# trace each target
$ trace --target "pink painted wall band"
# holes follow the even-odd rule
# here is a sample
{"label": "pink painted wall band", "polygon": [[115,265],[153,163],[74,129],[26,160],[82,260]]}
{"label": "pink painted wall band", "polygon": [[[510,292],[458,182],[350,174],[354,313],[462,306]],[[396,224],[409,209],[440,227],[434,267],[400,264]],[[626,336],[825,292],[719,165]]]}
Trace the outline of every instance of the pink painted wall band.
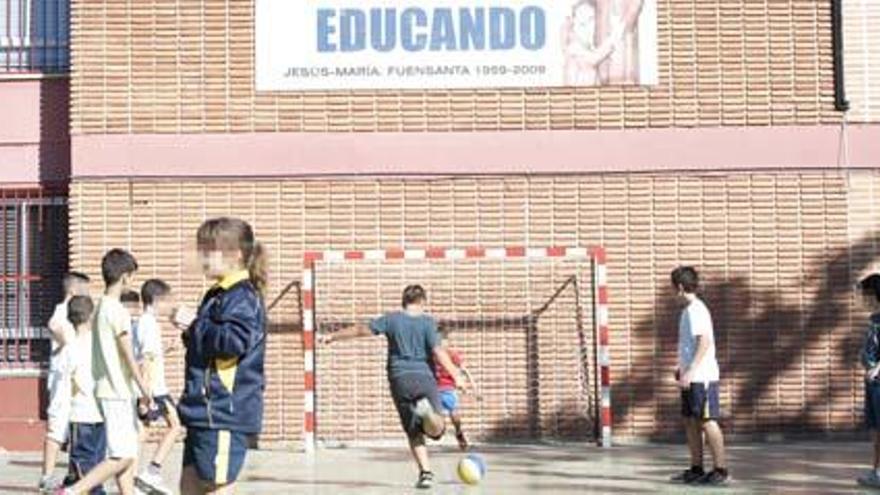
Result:
{"label": "pink painted wall band", "polygon": [[67,181],[70,175],[69,102],[69,84],[66,78],[26,79],[0,80],[0,183],[5,189],[11,186],[20,187],[38,185],[42,183],[62,183]]}
{"label": "pink painted wall band", "polygon": [[616,130],[369,133],[304,133],[79,135],[73,137],[73,176],[79,178],[147,177],[273,177],[372,174],[377,175],[567,174],[601,172],[698,170],[703,171],[832,168],[846,166],[859,168],[880,166],[880,125],[849,125],[846,129],[847,152],[843,154],[841,125],[692,128],[661,128]]}

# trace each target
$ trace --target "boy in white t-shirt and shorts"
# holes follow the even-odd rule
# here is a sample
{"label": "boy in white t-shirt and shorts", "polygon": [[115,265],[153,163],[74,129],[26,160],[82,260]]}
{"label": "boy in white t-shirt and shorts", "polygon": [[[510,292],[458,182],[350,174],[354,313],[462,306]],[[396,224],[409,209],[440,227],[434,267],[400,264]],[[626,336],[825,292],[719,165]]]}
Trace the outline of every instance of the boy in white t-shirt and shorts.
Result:
{"label": "boy in white t-shirt and shorts", "polygon": [[63,279],[64,299],[56,307],[48,323],[51,343],[50,365],[47,377],[47,386],[49,394],[49,401],[47,409],[47,431],[44,445],[42,474],[39,484],[40,492],[51,493],[61,482],[53,478],[52,473],[55,467],[59,451],[68,438],[68,427],[71,401],[69,356],[66,347],[74,340],[76,333],[68,318],[68,303],[75,295],[88,295],[89,277],[79,272],[68,272]]}
{"label": "boy in white t-shirt and shorts", "polygon": [[165,486],[161,473],[163,463],[182,430],[176,410],[176,404],[170,395],[166,384],[164,368],[164,348],[162,342],[162,331],[157,316],[163,313],[163,307],[171,291],[170,285],[159,279],[149,279],[142,285],[140,298],[143,305],[143,311],[134,330],[134,345],[136,358],[140,365],[143,376],[149,383],[153,393],[154,408],[148,409],[142,407],[139,411],[139,415],[144,424],[148,425],[163,418],[168,428],[164,434],[148,466],[136,477],[136,486],[145,492],[171,494],[172,490]]}
{"label": "boy in white t-shirt and shorts", "polygon": [[147,405],[152,404],[152,393],[149,386],[142,376],[135,360],[131,342],[131,316],[119,299],[129,285],[138,267],[135,258],[129,253],[121,249],[112,249],[106,253],[102,260],[102,273],[106,289],[97,307],[94,319],[92,335],[93,343],[92,370],[96,385],[95,391],[101,410],[107,434],[107,458],[73,486],[55,493],[60,494],[77,494],[84,493],[115,476],[121,495],[134,494],[134,473],[136,469],[139,443],[139,429],[136,404],[139,391]]}
{"label": "boy in white t-shirt and shorts", "polygon": [[[678,298],[683,305],[679,321],[678,354],[678,365],[675,371],[675,377],[681,390],[682,410],[690,454],[691,464],[690,468],[672,477],[672,480],[688,484],[719,485],[725,484],[729,478],[725,457],[723,433],[717,422],[720,416],[719,386],[720,372],[716,358],[713,323],[710,312],[702,300],[697,297],[699,279],[696,269],[684,266],[675,269],[671,275],[671,282]],[[712,453],[715,469],[705,473],[703,466],[703,438],[704,434]]]}
{"label": "boy in white t-shirt and shorts", "polygon": [[[68,474],[64,481],[65,486],[73,485],[104,460],[106,453],[106,434],[100,409],[94,394],[94,381],[91,368],[92,354],[91,319],[94,309],[94,302],[87,296],[74,296],[68,304],[68,319],[76,329],[76,336],[69,348],[71,368],[71,394]],[[102,495],[106,493],[100,484],[90,491],[90,495]]]}

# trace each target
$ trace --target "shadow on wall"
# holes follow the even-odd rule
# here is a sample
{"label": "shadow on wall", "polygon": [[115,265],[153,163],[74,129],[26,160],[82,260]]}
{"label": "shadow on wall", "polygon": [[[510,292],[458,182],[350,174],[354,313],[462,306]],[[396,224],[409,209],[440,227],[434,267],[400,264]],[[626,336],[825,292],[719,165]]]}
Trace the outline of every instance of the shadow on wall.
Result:
{"label": "shadow on wall", "polygon": [[302,303],[302,289],[300,281],[294,281],[289,283],[276,295],[270,300],[266,304],[267,313],[269,321],[267,330],[269,334],[292,333],[302,333],[303,308]]}
{"label": "shadow on wall", "polygon": [[[860,427],[862,390],[858,360],[867,316],[857,306],[851,315],[854,283],[877,255],[871,252],[879,233],[875,233],[846,248],[835,251],[831,257],[814,266],[804,275],[802,284],[779,288],[786,296],[771,290],[754,290],[746,276],[736,276],[720,283],[713,282],[711,268],[703,272],[709,279],[703,297],[713,314],[719,362],[722,370],[722,403],[723,425],[728,433],[810,433],[852,431]],[[653,425],[647,435],[642,431],[635,434],[659,441],[680,435],[679,394],[671,377],[676,361],[678,308],[667,281],[663,279],[657,286],[654,317],[641,321],[632,330],[633,340],[655,339],[656,347],[652,363],[632,367],[632,373],[614,378],[613,402],[615,423],[630,422],[637,409],[654,409]],[[788,302],[801,293],[803,304]],[[872,253],[859,259],[854,253]],[[629,436],[632,431],[617,431]]]}
{"label": "shadow on wall", "polygon": [[483,442],[507,443],[520,441],[531,442],[543,440],[550,441],[588,441],[595,442],[598,438],[596,418],[590,415],[585,415],[582,402],[572,398],[566,399],[553,410],[549,410],[548,406],[530,398],[529,407],[530,413],[513,415],[502,421],[493,422],[479,440]]}
{"label": "shadow on wall", "polygon": [[[857,307],[852,313],[853,285],[879,254],[871,252],[880,232],[874,233],[812,265],[802,278],[803,282],[773,290],[756,289],[747,275],[736,275],[717,283],[710,267],[704,267],[703,274],[708,279],[703,297],[712,311],[723,379],[722,390],[723,425],[728,433],[813,433],[853,431],[860,428],[862,391],[858,361],[867,315]],[[653,314],[634,325],[631,337],[635,342],[653,341],[654,353],[643,356],[644,366],[632,366],[630,374],[613,376],[613,410],[618,435],[634,435],[654,440],[667,440],[681,436],[678,393],[671,376],[676,359],[678,307],[665,277],[657,283]],[[529,407],[520,414],[489,424],[484,440],[534,439],[543,428],[536,423],[539,398],[533,393],[528,394]],[[563,418],[567,423],[555,430],[567,439],[589,438],[596,423],[579,412],[576,402],[559,404],[554,414],[541,405],[542,416]],[[630,425],[637,410],[652,410],[648,427],[640,425],[640,430],[622,430],[621,424]],[[299,284],[293,283],[278,299],[286,307],[299,300]],[[300,332],[302,327],[299,322],[273,325],[274,332]],[[531,362],[529,368],[533,374],[539,363]],[[467,326],[468,322],[456,321],[455,327]],[[526,351],[526,355],[538,359],[538,353]],[[531,327],[520,322],[511,328]]]}

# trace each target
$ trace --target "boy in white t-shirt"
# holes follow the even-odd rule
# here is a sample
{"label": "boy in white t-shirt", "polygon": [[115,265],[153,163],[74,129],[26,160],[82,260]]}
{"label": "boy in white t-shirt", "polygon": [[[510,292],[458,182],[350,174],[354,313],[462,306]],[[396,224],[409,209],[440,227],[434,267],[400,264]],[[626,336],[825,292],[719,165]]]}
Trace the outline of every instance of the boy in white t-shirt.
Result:
{"label": "boy in white t-shirt", "polygon": [[[720,371],[716,357],[713,325],[711,315],[705,304],[697,296],[699,278],[695,268],[684,266],[675,269],[671,275],[671,282],[678,298],[684,306],[679,319],[678,360],[675,377],[681,390],[682,408],[692,467],[674,476],[672,480],[691,484],[724,485],[729,479],[725,457],[723,433],[716,420],[720,417],[719,387]],[[706,474],[703,467],[703,434],[712,452],[714,469]]]}
{"label": "boy in white t-shirt", "polygon": [[154,407],[149,409],[141,408],[139,415],[146,426],[163,417],[168,428],[158,446],[147,468],[138,475],[135,485],[142,490],[153,493],[160,492],[169,494],[173,491],[166,487],[161,475],[162,465],[182,430],[176,410],[176,405],[170,395],[166,384],[164,368],[164,348],[162,342],[162,331],[157,316],[163,313],[163,308],[171,291],[170,286],[161,279],[149,279],[142,285],[140,298],[143,305],[143,311],[134,330],[134,341],[135,355],[144,377],[148,382],[152,390]]}
{"label": "boy in white t-shirt", "polygon": [[95,394],[101,410],[107,434],[107,458],[71,487],[58,491],[55,495],[84,493],[115,476],[121,495],[134,494],[134,474],[137,464],[139,441],[139,426],[137,416],[138,391],[145,402],[151,402],[152,394],[137,365],[131,343],[131,316],[120,301],[120,296],[128,287],[138,267],[136,260],[130,253],[121,249],[112,249],[106,253],[102,260],[102,273],[105,284],[105,293],[96,307],[92,330],[92,373],[95,380]]}
{"label": "boy in white t-shirt", "polygon": [[79,272],[68,272],[63,279],[64,300],[56,306],[53,314],[48,323],[51,343],[51,350],[49,371],[47,375],[47,385],[49,396],[47,411],[47,431],[44,444],[42,474],[39,484],[40,492],[51,493],[58,485],[60,480],[55,480],[52,475],[61,446],[68,440],[68,428],[70,409],[70,374],[69,359],[66,346],[74,340],[76,332],[68,319],[68,303],[75,295],[88,295],[89,277]]}
{"label": "boy in white t-shirt", "polygon": [[[71,396],[68,474],[64,482],[65,486],[73,485],[102,461],[106,453],[106,432],[102,415],[95,396],[95,386],[92,374],[92,346],[91,319],[94,309],[94,302],[87,296],[74,296],[68,304],[68,319],[76,329],[76,336],[69,346],[71,369]],[[102,495],[106,493],[100,484],[90,491],[90,495]]]}

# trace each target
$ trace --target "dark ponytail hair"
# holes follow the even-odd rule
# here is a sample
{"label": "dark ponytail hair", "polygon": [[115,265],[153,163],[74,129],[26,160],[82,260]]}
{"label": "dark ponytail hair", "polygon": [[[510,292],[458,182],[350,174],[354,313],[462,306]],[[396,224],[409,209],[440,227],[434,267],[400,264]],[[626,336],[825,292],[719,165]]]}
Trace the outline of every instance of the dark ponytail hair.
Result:
{"label": "dark ponytail hair", "polygon": [[866,277],[859,282],[858,286],[863,296],[874,298],[875,301],[880,302],[880,274],[875,273]]}
{"label": "dark ponytail hair", "polygon": [[252,227],[246,222],[237,218],[223,217],[206,220],[199,228],[197,234],[197,243],[200,248],[218,250],[225,252],[239,251],[244,261],[244,266],[249,272],[251,281],[261,295],[265,296],[268,283],[268,261],[266,252],[262,245],[255,240]]}

